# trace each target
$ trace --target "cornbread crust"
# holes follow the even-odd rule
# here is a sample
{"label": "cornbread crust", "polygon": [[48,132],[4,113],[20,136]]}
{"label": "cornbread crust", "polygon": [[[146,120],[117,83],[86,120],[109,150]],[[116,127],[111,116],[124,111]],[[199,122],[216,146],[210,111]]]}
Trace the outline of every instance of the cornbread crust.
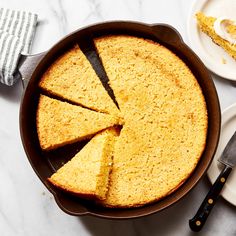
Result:
{"label": "cornbread crust", "polygon": [[166,48],[152,41],[134,37],[118,35],[120,36],[109,36],[96,39],[95,44],[108,76],[121,111],[124,115],[125,124],[115,145],[114,153],[113,166],[110,178],[110,185],[106,199],[100,203],[106,206],[123,208],[140,206],[160,199],[174,191],[187,179],[197,165],[205,146],[208,122],[206,104],[200,87],[196,79],[182,60]]}
{"label": "cornbread crust", "polygon": [[98,132],[109,127],[120,124],[120,118],[115,116],[110,115],[89,110],[83,107],[77,106],[48,97],[44,95],[40,95],[38,106],[36,121],[38,134],[40,145],[43,150],[50,150],[68,144],[88,138],[94,135]]}
{"label": "cornbread crust", "polygon": [[[215,17],[205,16],[204,13],[200,12],[196,14],[196,17],[199,28],[200,26],[201,31],[208,35],[212,40],[215,43],[219,46],[221,47],[230,55],[236,60],[236,45],[234,45],[230,43],[226,40],[222,38],[218,35],[215,32],[214,27],[214,23],[216,20],[216,18]],[[231,25],[227,27],[228,32],[230,32],[236,34],[236,26]]]}
{"label": "cornbread crust", "polygon": [[52,94],[64,99],[75,103],[96,111],[103,112],[111,114],[119,114],[119,110],[113,102],[106,91],[89,62],[83,53],[78,46],[76,46],[70,50],[57,59],[49,68],[44,74],[41,79],[39,84],[40,88],[47,92],[47,93]]}
{"label": "cornbread crust", "polygon": [[111,128],[101,132],[95,136],[85,145],[81,151],[77,153],[74,157],[49,178],[48,180],[54,185],[75,195],[86,198],[93,199],[105,200],[108,188],[109,176],[110,171],[112,166],[112,159],[113,147],[118,134],[118,132],[115,128]]}

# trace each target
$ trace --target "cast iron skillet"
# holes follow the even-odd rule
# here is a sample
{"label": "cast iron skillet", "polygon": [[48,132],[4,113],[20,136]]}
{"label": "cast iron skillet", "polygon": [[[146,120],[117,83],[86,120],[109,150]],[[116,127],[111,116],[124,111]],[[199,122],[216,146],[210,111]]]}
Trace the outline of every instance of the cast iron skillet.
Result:
{"label": "cast iron skillet", "polygon": [[[32,56],[23,56],[19,68],[19,70],[24,80],[29,82],[25,90],[21,105],[20,114],[20,132],[24,148],[28,158],[35,172],[46,187],[53,194],[58,205],[63,211],[69,214],[78,216],[85,215],[92,215],[105,218],[116,219],[122,219],[139,217],[148,215],[162,210],[176,202],[189,192],[196,184],[205,173],[214,155],[218,142],[220,130],[220,110],[218,98],[215,87],[207,69],[196,55],[183,41],[179,33],[172,27],[168,25],[162,24],[149,25],[135,22],[121,22],[110,22],[98,24],[78,30],[67,36],[45,53]],[[151,39],[167,47],[181,58],[189,67],[197,79],[201,87],[205,97],[207,105],[209,125],[205,150],[196,168],[192,174],[183,185],[170,195],[155,203],[138,208],[128,209],[109,209],[97,206],[91,202],[74,197],[59,190],[47,182],[47,178],[67,160],[71,158],[85,143],[74,144],[49,153],[43,153],[40,148],[36,130],[35,117],[40,92],[38,87],[38,83],[43,73],[58,56],[77,43],[86,44],[86,41],[91,38],[109,34],[125,34],[138,36]]]}

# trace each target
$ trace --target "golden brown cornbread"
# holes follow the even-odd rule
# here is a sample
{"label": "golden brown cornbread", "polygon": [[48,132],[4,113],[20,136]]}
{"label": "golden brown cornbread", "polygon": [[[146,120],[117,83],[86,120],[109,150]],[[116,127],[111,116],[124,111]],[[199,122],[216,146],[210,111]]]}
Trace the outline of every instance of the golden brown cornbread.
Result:
{"label": "golden brown cornbread", "polygon": [[[205,147],[207,131],[207,113],[205,101],[200,87],[196,79],[184,62],[166,48],[149,40],[128,36],[119,35],[100,38],[95,40],[96,46],[109,78],[111,86],[114,92],[125,121],[123,128],[113,147],[104,141],[106,134],[96,142],[92,142],[94,138],[68,163],[50,178],[51,182],[60,188],[85,197],[100,199],[100,203],[108,207],[137,207],[157,200],[171,193],[185,181],[195,168]],[[92,124],[91,120],[94,116],[96,121],[99,113],[69,104],[73,109],[64,106],[68,103],[53,99],[45,106],[40,97],[37,121],[42,115],[40,129],[38,124],[39,140],[46,138],[46,145],[61,136],[60,145],[66,144],[65,140],[78,135],[76,127],[81,125],[87,133],[91,133]],[[108,192],[106,195],[107,187],[109,157],[112,150],[114,157]],[[80,114],[82,118],[77,119],[77,114],[73,108],[85,109]],[[116,121],[109,125],[121,124],[121,120],[115,117]],[[109,131],[104,131],[95,137],[99,137]],[[44,131],[43,135],[40,135],[39,129]],[[64,121],[69,119],[69,125]],[[88,115],[86,111],[93,112]],[[86,180],[82,184],[82,178]],[[49,137],[53,132],[54,136]],[[91,159],[92,155],[96,159]]]}
{"label": "golden brown cornbread", "polygon": [[[200,27],[201,31],[208,35],[212,40],[215,43],[221,47],[230,55],[236,60],[236,45],[234,45],[230,43],[226,40],[222,38],[218,35],[215,32],[214,27],[214,23],[216,19],[215,17],[207,16],[203,14],[205,13],[200,12],[196,14],[198,25]],[[236,26],[232,25],[229,25],[227,28],[228,32],[232,34],[236,35]]]}
{"label": "golden brown cornbread", "polygon": [[165,47],[151,41],[129,36],[109,36],[96,39],[95,43],[99,54],[109,78],[110,83],[124,117],[125,123],[115,146],[112,172],[110,178],[110,184],[106,200],[102,201],[103,205],[110,207],[136,207],[155,201],[169,194],[181,185],[192,172],[198,163],[205,146],[207,130],[207,111],[205,101],[200,87],[196,79],[184,62]]}
{"label": "golden brown cornbread", "polygon": [[82,107],[69,104],[69,103],[50,98],[44,95],[41,95],[39,101],[36,121],[37,125],[37,129],[40,145],[43,150],[50,150],[68,144],[88,138],[100,131],[109,127],[120,124],[120,118],[110,115],[93,111]]}
{"label": "golden brown cornbread", "polygon": [[81,151],[77,153],[74,157],[49,178],[49,181],[56,186],[67,191],[82,197],[98,199],[103,200],[106,198],[107,191],[108,189],[109,175],[112,165],[112,156],[113,148],[116,138],[118,134],[115,128],[111,128],[101,132],[94,137],[85,145]]}
{"label": "golden brown cornbread", "polygon": [[44,74],[40,82],[39,87],[51,94],[52,94],[73,102],[96,111],[108,113],[113,114],[118,114],[119,110],[113,102],[106,91],[96,74],[89,62],[78,46],[76,46],[67,52],[54,62]]}

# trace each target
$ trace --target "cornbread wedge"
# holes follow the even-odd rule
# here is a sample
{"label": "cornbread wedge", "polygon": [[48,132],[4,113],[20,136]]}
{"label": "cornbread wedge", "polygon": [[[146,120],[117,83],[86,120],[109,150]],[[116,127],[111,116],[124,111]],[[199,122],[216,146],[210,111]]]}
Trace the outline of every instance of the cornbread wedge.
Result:
{"label": "cornbread wedge", "polygon": [[116,35],[95,39],[95,43],[120,108],[124,115],[125,124],[115,145],[113,164],[107,198],[100,203],[108,207],[117,207],[121,208],[136,207],[156,201],[168,195],[180,186],[194,170],[204,149],[206,141],[208,120],[205,100],[197,80],[184,62],[167,48],[152,41],[130,36]]}
{"label": "cornbread wedge", "polygon": [[43,150],[50,150],[68,144],[81,140],[88,138],[100,131],[109,127],[120,124],[119,118],[111,115],[106,114],[93,111],[77,106],[41,95],[39,100],[36,123],[37,123],[37,129],[40,145]]}
{"label": "cornbread wedge", "polygon": [[119,110],[118,109],[109,96],[86,57],[80,49],[79,46],[76,46],[70,50],[63,55],[52,64],[47,71],[43,75],[39,84],[40,88],[47,92],[47,93],[55,95],[59,97],[83,106],[96,111],[103,112],[111,114],[118,114]]}
{"label": "cornbread wedge", "polygon": [[[214,23],[216,20],[216,18],[214,17],[204,15],[204,13],[200,12],[196,14],[196,16],[197,22],[202,32],[203,32],[209,36],[212,40],[215,43],[221,47],[230,55],[236,60],[236,45],[231,44],[231,43],[217,35],[214,29]],[[236,26],[234,25],[230,25],[227,27],[227,31],[236,35]]]}
{"label": "cornbread wedge", "polygon": [[49,181],[54,185],[58,187],[74,194],[78,195],[82,197],[103,200],[106,198],[107,190],[108,190],[109,174],[112,167],[112,159],[113,147],[118,133],[115,128],[110,128],[98,134],[90,140],[88,144],[84,146],[82,150],[78,153],[68,162],[49,178]]}

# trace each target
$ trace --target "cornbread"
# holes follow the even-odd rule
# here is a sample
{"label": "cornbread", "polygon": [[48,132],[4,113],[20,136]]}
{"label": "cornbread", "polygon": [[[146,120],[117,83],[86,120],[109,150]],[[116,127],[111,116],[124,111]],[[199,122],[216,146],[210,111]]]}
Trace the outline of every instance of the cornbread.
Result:
{"label": "cornbread", "polygon": [[41,94],[39,101],[36,121],[38,134],[40,145],[43,150],[50,150],[68,144],[88,138],[100,131],[109,127],[120,124],[120,118],[110,115],[93,111],[79,106],[74,105],[51,98]]}
{"label": "cornbread", "polygon": [[[61,81],[56,79],[59,70],[61,75],[68,70],[68,80],[77,76],[77,70],[84,66],[79,66],[72,70],[68,64],[75,53],[76,61],[80,61],[77,57],[81,52],[79,48],[74,48],[56,61],[44,75],[40,83],[41,88],[45,89],[42,85],[46,80],[51,81],[52,90],[46,89],[50,94],[54,94],[54,81],[60,88],[60,96],[79,105],[74,105],[47,97],[42,95],[40,99],[37,114],[38,135],[42,149],[50,149],[89,137],[99,132],[80,152],[53,175],[49,180],[54,185],[65,190],[84,197],[93,198],[99,203],[107,207],[120,208],[138,207],[158,200],[173,192],[188,178],[195,168],[205,147],[208,123],[207,110],[205,100],[197,80],[184,62],[167,48],[150,40],[124,35],[97,37],[94,42],[109,79],[109,83],[114,93],[122,115],[122,120],[114,107],[109,111],[110,105],[103,107],[105,103],[104,97],[98,91],[96,86],[89,87],[90,81],[78,83],[76,88],[67,90],[66,83],[61,87]],[[76,102],[67,96],[69,91],[73,91],[73,96],[81,96],[84,102]],[[119,135],[115,128],[110,128],[119,124],[123,125]],[[105,112],[109,114],[92,111],[78,106],[83,105],[97,111]],[[88,70],[87,62],[83,62],[86,69],[81,69],[85,74]],[[92,81],[98,80],[95,76]],[[112,166],[109,165],[112,158]]]}
{"label": "cornbread", "polygon": [[92,138],[89,143],[85,145],[81,151],[79,152],[68,162],[49,178],[49,181],[56,186],[67,191],[82,197],[104,200],[108,189],[109,175],[112,165],[112,156],[113,148],[116,138],[118,134],[115,128],[111,128],[101,132]]}
{"label": "cornbread", "polygon": [[[221,47],[230,55],[235,59],[236,59],[236,44],[233,44],[219,36],[220,35],[217,35],[214,29],[214,23],[216,20],[216,18],[214,17],[204,15],[204,13],[200,12],[196,14],[197,21],[201,31],[208,35],[212,40],[215,43]],[[230,25],[227,27],[227,31],[232,34],[236,35],[236,25]]]}
{"label": "cornbread", "polygon": [[109,96],[86,57],[85,56],[80,49],[79,46],[76,46],[70,50],[63,55],[52,64],[47,71],[43,75],[39,84],[40,88],[49,93],[82,106],[101,112],[113,114],[118,114],[119,110],[118,109]]}
{"label": "cornbread", "polygon": [[113,165],[107,198],[100,203],[108,207],[137,207],[157,200],[171,193],[187,179],[197,165],[205,146],[207,130],[207,111],[205,101],[200,87],[196,79],[185,63],[168,49],[152,41],[130,36],[108,36],[96,39],[95,44],[108,76],[112,88],[124,117],[125,123],[119,137],[115,143]]}

